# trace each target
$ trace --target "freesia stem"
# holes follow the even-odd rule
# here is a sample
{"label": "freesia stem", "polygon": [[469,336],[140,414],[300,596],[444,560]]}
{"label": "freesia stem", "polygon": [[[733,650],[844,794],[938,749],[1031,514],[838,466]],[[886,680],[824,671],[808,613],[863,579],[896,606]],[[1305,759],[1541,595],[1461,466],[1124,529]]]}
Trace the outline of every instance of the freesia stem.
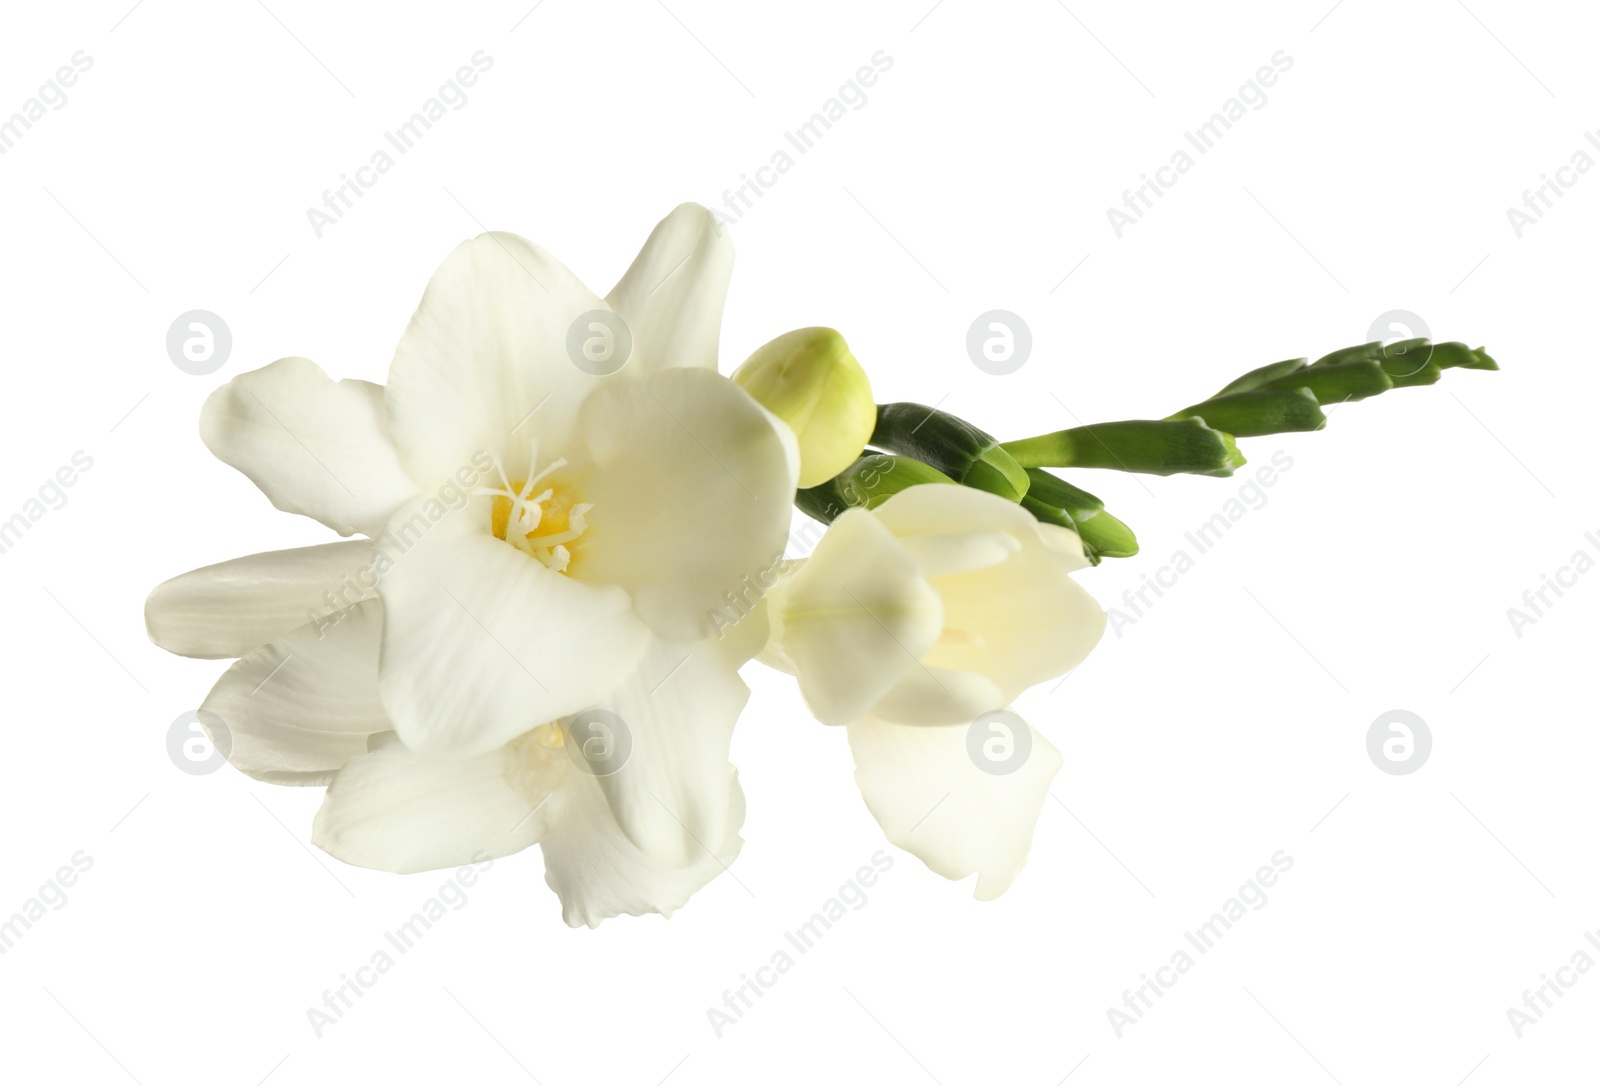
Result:
{"label": "freesia stem", "polygon": [[1444,368],[1495,370],[1498,364],[1487,353],[1458,342],[1434,343],[1421,338],[1383,343],[1377,341],[1334,351],[1309,364],[1303,359],[1292,359],[1258,368],[1240,376],[1209,399],[1175,413],[1171,418],[1203,418],[1208,424],[1241,437],[1319,429],[1326,421],[1318,405],[1335,404],[1368,398],[1396,388],[1430,385],[1440,380]]}

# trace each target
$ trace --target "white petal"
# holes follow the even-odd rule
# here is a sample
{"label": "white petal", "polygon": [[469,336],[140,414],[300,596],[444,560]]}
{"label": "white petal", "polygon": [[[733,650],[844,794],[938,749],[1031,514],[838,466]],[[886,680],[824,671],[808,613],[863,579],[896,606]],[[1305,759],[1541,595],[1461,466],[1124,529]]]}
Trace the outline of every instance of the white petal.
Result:
{"label": "white petal", "polygon": [[1063,569],[1070,572],[1089,566],[1074,532],[1057,526],[1041,524],[1017,503],[970,487],[951,487],[945,484],[923,484],[898,492],[873,511],[900,539],[954,532],[994,531],[1011,534],[1024,545],[1048,539],[1050,549],[1058,554]]}
{"label": "white petal", "polygon": [[891,842],[921,858],[932,871],[953,880],[977,873],[975,896],[981,900],[994,899],[1008,888],[1026,861],[1039,811],[1062,761],[1060,754],[1039,732],[1027,729],[1031,747],[1026,761],[1008,774],[991,774],[979,768],[967,751],[968,727],[923,727],[895,724],[869,718],[850,725],[848,735],[857,766],[856,778],[866,804]]}
{"label": "white petal", "polygon": [[634,262],[605,300],[627,321],[639,350],[638,362],[645,371],[671,367],[698,367],[716,370],[721,321],[734,260],[732,243],[726,228],[710,211],[698,205],[685,202],[657,225]]}
{"label": "white petal", "polygon": [[150,594],[145,606],[145,621],[151,641],[168,651],[190,657],[217,658],[240,657],[306,623],[375,596],[375,590],[361,584],[372,579],[373,546],[365,539],[250,555],[194,570],[162,583]]}
{"label": "white petal", "polygon": [[1007,533],[1018,545],[1018,551],[997,564],[932,577],[944,605],[944,630],[938,642],[922,660],[928,667],[973,672],[986,676],[999,687],[1005,705],[1030,686],[1066,673],[1085,659],[1104,633],[1106,618],[1098,603],[1068,575],[1086,566],[1080,542],[1071,531],[1041,523],[1015,503],[972,488],[926,485],[901,490],[873,512],[876,517],[914,550],[949,533]]}
{"label": "white petal", "polygon": [[[686,643],[655,639],[628,680],[593,706],[618,717],[632,747],[620,768],[597,777],[618,824],[633,843],[656,863],[677,868],[699,863],[726,840],[730,829],[726,782],[730,774],[729,749],[735,723],[750,692],[714,642]],[[579,744],[595,732],[578,726],[571,737]]]}
{"label": "white petal", "polygon": [[810,711],[823,723],[847,724],[857,719],[913,669],[939,637],[944,617],[938,596],[909,554],[871,513],[864,510],[849,510],[836,519],[800,570],[782,582],[769,601],[768,613],[777,650],[793,669]]}
{"label": "white petal", "polygon": [[576,483],[583,501],[592,503],[578,576],[598,583],[620,585],[633,595],[638,613],[661,635],[689,640],[713,634],[715,614],[740,595],[751,603],[776,577],[790,522],[795,480],[785,440],[764,410],[728,379],[703,370],[670,369],[637,380],[607,384],[585,403],[579,425],[590,456],[587,474]]}
{"label": "white petal", "polygon": [[1103,636],[1107,617],[1093,598],[1068,575],[1068,559],[1035,539],[1005,563],[973,572],[935,578],[934,583],[944,604],[944,629],[939,641],[923,659],[928,666],[977,672],[994,681],[1003,696],[993,707],[1007,704],[1031,686],[1064,674],[1081,663]]}
{"label": "white petal", "polygon": [[385,710],[403,741],[421,754],[462,757],[488,751],[540,725],[593,706],[632,672],[649,638],[648,630],[630,610],[628,595],[619,588],[587,584],[553,571],[488,532],[487,498],[430,523],[420,502],[398,512],[384,538],[387,545],[408,547],[379,584],[386,612],[379,684]]}
{"label": "white petal", "polygon": [[395,509],[417,491],[401,468],[388,435],[382,386],[359,380],[332,381],[317,365],[303,358],[285,358],[235,378],[212,393],[202,409],[200,432],[205,445],[219,458],[248,476],[279,509],[312,517],[343,535],[376,533]]}
{"label": "white petal", "polygon": [[545,833],[565,777],[576,774],[559,748],[543,748],[530,739],[462,760],[429,759],[416,755],[390,735],[370,752],[351,760],[335,777],[313,822],[313,843],[351,865],[406,874],[511,855],[539,841]]}
{"label": "white petal", "polygon": [[1048,549],[1058,554],[1061,567],[1069,571],[1075,571],[1089,568],[1091,564],[1086,555],[1082,539],[1076,532],[1061,526],[1037,522],[1034,526],[1039,538]]}
{"label": "white petal", "polygon": [[[795,480],[794,486],[798,486],[798,481],[801,470],[801,455],[797,436],[792,428],[780,417],[757,402],[756,405],[767,419],[783,445],[788,476]],[[794,521],[795,511],[790,509],[790,525]]]}
{"label": "white petal", "polygon": [[239,659],[218,681],[200,708],[215,715],[227,730],[228,762],[251,777],[277,784],[327,784],[344,764],[367,751],[369,736],[390,729],[379,700],[377,682],[378,654],[383,616],[381,602],[370,600],[337,614],[331,623],[303,626]]}
{"label": "white petal", "polygon": [[871,706],[871,714],[878,718],[903,724],[944,726],[969,724],[982,714],[1004,706],[1008,702],[999,688],[991,679],[973,672],[931,667],[924,664],[907,671],[895,685]]}
{"label": "white petal", "polygon": [[628,839],[617,825],[595,779],[574,771],[562,791],[560,807],[542,843],[546,867],[546,883],[561,897],[566,924],[594,927],[609,916],[660,913],[668,917],[711,879],[724,872],[737,855],[743,842],[738,833],[745,816],[744,797],[734,774],[728,775],[728,832],[726,838],[712,846],[718,852],[687,867],[675,868],[655,864]]}
{"label": "white petal", "polygon": [[432,491],[485,454],[497,455],[513,478],[526,478],[530,438],[539,437],[541,460],[565,452],[580,403],[602,380],[579,369],[568,353],[568,333],[581,315],[608,307],[550,255],[517,235],[489,232],[456,247],[435,273],[394,355],[386,391],[390,430],[404,465],[421,490]]}
{"label": "white petal", "polygon": [[764,597],[752,607],[724,611],[725,621],[718,619],[715,643],[731,666],[737,669],[763,653],[770,640],[770,625],[767,615],[767,602]]}
{"label": "white petal", "polygon": [[912,555],[924,577],[930,578],[989,567],[1000,563],[1021,549],[1022,544],[1010,533],[994,531],[971,531],[967,532],[946,532],[904,537],[899,541]]}

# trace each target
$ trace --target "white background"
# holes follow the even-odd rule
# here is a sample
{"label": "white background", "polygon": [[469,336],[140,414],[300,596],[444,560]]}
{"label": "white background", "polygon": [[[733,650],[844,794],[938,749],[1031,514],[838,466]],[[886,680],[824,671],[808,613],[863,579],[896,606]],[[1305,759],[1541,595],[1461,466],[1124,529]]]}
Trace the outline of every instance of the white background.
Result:
{"label": "white background", "polygon": [[[94,866],[0,962],[0,1062],[10,1079],[161,1083],[498,1082],[980,1082],[1519,1083],[1592,1077],[1600,971],[1585,976],[1519,1040],[1505,1014],[1600,928],[1592,652],[1600,576],[1586,576],[1518,638],[1506,610],[1593,542],[1594,251],[1600,175],[1585,175],[1519,239],[1505,210],[1572,157],[1597,117],[1593,22],[1581,6],[1473,1],[1121,5],[1090,0],[741,4],[710,0],[421,6],[120,2],[7,7],[0,39],[0,116],[19,106],[79,49],[94,60],[68,97],[0,158],[4,345],[0,520],[81,449],[94,466],[0,563],[6,635],[0,915],[18,907],[80,849]],[[683,199],[715,205],[881,49],[893,67],[733,228],[740,259],[724,325],[723,370],[779,331],[819,322],[844,330],[884,400],[938,401],[1004,437],[1175,410],[1258,364],[1363,342],[1375,316],[1397,307],[1421,314],[1436,337],[1486,345],[1505,367],[1336,409],[1326,432],[1245,442],[1255,464],[1284,449],[1294,466],[1192,571],[1057,689],[1037,688],[1016,706],[1065,753],[1025,871],[1002,900],[982,905],[908,856],[735,1026],[716,1037],[705,1015],[877,850],[888,847],[856,794],[845,736],[810,722],[787,679],[760,671],[733,750],[750,803],[743,856],[679,914],[566,929],[535,852],[497,862],[455,912],[319,1040],[305,1016],[445,879],[349,869],[305,845],[319,793],[178,772],[164,748],[168,723],[199,703],[223,664],[168,657],[145,640],[141,602],[159,580],[231,556],[330,539],[314,522],[283,515],[199,444],[198,405],[224,379],[288,354],[378,382],[429,273],[454,244],[488,226],[529,235],[604,292],[658,218]],[[1162,565],[1248,478],[1078,476],[1138,531],[1144,553],[1079,575],[1107,606]],[[454,111],[319,240],[304,214],[481,48],[495,63]],[[1119,1040],[1105,1014],[1280,848],[1295,864],[1254,911]],[[1246,117],[1119,240],[1105,214],[1281,49],[1294,64]],[[165,355],[167,325],[196,307],[219,313],[233,330],[232,358],[211,377],[186,376]],[[972,318],[1000,307],[1031,325],[1033,356],[1008,378],[980,373],[963,347]],[[1415,775],[1382,774],[1366,756],[1368,724],[1397,707],[1428,721],[1435,749]]]}

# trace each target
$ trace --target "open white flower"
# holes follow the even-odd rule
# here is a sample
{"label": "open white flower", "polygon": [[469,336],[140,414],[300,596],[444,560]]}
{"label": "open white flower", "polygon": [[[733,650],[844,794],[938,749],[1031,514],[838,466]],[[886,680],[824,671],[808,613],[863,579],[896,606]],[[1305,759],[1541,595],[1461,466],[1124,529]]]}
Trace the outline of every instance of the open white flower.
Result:
{"label": "open white flower", "polygon": [[[795,482],[793,437],[729,380],[716,374],[716,337],[730,257],[724,231],[705,210],[685,204],[662,224],[607,302],[595,296],[551,256],[515,235],[486,234],[459,246],[436,272],[396,352],[386,386],[332,381],[305,359],[286,359],[235,379],[212,395],[203,411],[201,434],[215,454],[250,477],[278,507],[312,516],[345,535],[358,530],[400,552],[378,581],[386,609],[379,689],[396,732],[413,751],[464,756],[490,751],[534,726],[590,706],[632,671],[652,634],[690,640],[711,632],[705,617],[727,591],[782,550]],[[595,376],[579,366],[567,344],[613,312],[625,319],[633,344],[626,364],[611,376]],[[439,499],[487,464],[488,476],[461,512],[446,516]]]}
{"label": "open white flower", "polygon": [[1010,738],[1028,749],[1025,762],[1000,775],[985,770],[969,752],[969,730],[984,714],[1006,707],[1027,688],[1068,672],[1086,657],[1105,631],[1105,613],[1069,575],[1089,565],[1075,533],[1038,521],[1014,502],[960,485],[928,484],[902,490],[873,510],[853,509],[836,518],[811,555],[773,589],[765,603],[770,637],[761,659],[796,676],[807,705],[822,722],[847,726],[864,800],[890,838],[948,878],[978,873],[977,896],[988,899],[1004,891],[1023,865],[1041,805],[1062,758],[1045,738],[1014,716],[1012,727],[1028,731]]}
{"label": "open white flower", "polygon": [[[734,660],[702,643],[722,596],[782,550],[798,468],[792,434],[715,369],[720,319],[733,256],[726,234],[705,209],[685,204],[660,224],[618,286],[602,301],[544,251],[513,235],[485,234],[456,248],[434,276],[397,350],[386,386],[330,379],[309,360],[290,358],[236,378],[207,400],[200,430],[212,452],[250,477],[279,508],[311,516],[357,541],[255,556],[189,573],[156,589],[145,609],[152,639],[180,654],[215,657],[245,654],[206,703],[228,723],[238,768],[269,781],[332,784],[317,840],[351,862],[407,871],[462,862],[478,850],[500,855],[541,839],[566,865],[550,879],[568,902],[568,919],[607,915],[566,898],[585,877],[619,887],[615,911],[674,908],[736,848],[743,807],[727,761],[728,736],[745,694]],[[600,707],[619,713],[632,733],[633,751],[624,770],[600,778],[533,765],[574,714]],[[632,346],[620,371],[597,376],[574,349],[597,328]],[[467,810],[516,794],[538,809],[497,845],[481,840],[503,809]],[[373,812],[387,803],[398,820],[434,825],[431,837],[396,844]],[[623,870],[640,862],[676,872],[674,892],[654,897]],[[455,813],[399,802],[408,783],[456,800]]]}

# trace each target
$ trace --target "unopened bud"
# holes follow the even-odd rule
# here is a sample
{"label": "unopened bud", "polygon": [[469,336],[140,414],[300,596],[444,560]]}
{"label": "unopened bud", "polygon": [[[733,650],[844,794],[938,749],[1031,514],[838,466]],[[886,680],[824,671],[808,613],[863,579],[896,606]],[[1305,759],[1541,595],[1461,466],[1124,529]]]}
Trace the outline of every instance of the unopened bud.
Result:
{"label": "unopened bud", "polygon": [[876,409],[868,377],[837,330],[814,326],[785,333],[756,350],[733,374],[733,380],[758,402],[789,425],[797,438],[801,460],[799,486],[804,489],[826,482],[853,463],[862,452],[876,424]]}

